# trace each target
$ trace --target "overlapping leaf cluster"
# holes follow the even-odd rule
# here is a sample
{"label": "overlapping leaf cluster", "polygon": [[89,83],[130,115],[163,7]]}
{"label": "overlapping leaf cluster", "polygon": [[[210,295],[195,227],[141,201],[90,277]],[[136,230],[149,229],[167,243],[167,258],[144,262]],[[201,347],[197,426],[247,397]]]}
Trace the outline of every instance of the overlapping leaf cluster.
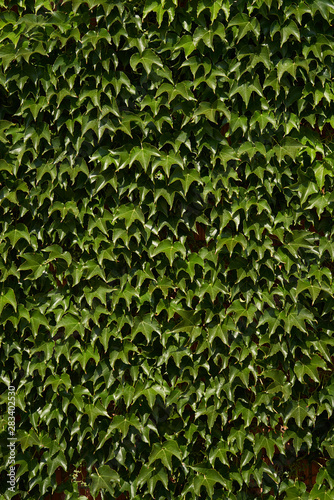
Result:
{"label": "overlapping leaf cluster", "polygon": [[[333,271],[334,49],[334,7],[331,1],[241,0],[196,0],[96,1],[2,0],[0,18],[0,191],[1,349],[2,469],[1,496],[14,497],[6,488],[7,385],[15,385],[17,392],[17,491],[22,499],[48,498],[60,491],[65,499],[85,498],[76,470],[86,466],[85,492],[93,498],[165,499],[331,499],[334,491]],[[62,471],[62,482],[57,481],[56,472]],[[306,474],[305,463],[315,475]]]}

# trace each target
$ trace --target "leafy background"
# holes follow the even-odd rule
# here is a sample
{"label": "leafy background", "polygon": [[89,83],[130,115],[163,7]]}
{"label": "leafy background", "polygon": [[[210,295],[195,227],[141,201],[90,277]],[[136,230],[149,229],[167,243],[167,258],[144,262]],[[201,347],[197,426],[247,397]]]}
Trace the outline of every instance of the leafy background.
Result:
{"label": "leafy background", "polygon": [[[334,44],[334,7],[331,1],[243,0],[50,1],[40,0],[1,1],[0,21],[0,171],[1,453],[1,496],[6,499],[225,499],[332,499],[334,490],[333,408],[334,404],[333,274]],[[7,491],[7,386],[16,385],[17,493]]]}

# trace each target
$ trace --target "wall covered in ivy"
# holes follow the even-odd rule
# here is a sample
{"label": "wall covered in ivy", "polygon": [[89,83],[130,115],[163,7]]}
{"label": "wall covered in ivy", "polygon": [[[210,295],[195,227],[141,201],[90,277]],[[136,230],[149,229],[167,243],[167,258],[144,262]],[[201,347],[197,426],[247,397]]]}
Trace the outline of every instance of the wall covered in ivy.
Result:
{"label": "wall covered in ivy", "polygon": [[[334,321],[334,222],[334,4],[329,0],[190,0],[98,1],[0,0],[0,389],[1,499],[174,500],[333,499],[334,491]],[[15,492],[7,484],[9,464],[8,429],[15,413]],[[15,387],[15,412],[8,413],[8,386]]]}

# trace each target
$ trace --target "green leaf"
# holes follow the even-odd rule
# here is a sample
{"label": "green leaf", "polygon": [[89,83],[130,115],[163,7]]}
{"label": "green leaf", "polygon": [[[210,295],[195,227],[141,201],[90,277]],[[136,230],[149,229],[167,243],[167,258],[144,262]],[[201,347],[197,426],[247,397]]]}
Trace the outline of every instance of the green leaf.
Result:
{"label": "green leaf", "polygon": [[303,400],[299,400],[301,401],[291,401],[289,406],[290,406],[289,410],[287,412],[286,416],[286,420],[287,420],[294,417],[295,421],[299,428],[301,428],[304,420],[308,415],[309,413],[307,410],[307,405],[305,401]]}
{"label": "green leaf", "polygon": [[297,377],[301,383],[304,383],[304,377],[306,373],[310,378],[318,383],[320,382],[318,369],[326,370],[327,366],[326,362],[318,355],[313,355],[311,359],[302,362],[298,360],[294,367],[294,371]]}
{"label": "green leaf", "polygon": [[83,412],[83,409],[85,404],[84,400],[82,396],[85,395],[90,395],[90,393],[87,388],[79,385],[77,385],[73,387],[73,394],[72,398],[70,402],[81,412]]}
{"label": "green leaf", "polygon": [[334,7],[331,1],[329,0],[318,0],[312,4],[311,7],[313,17],[318,10],[321,15],[322,17],[328,21],[329,21],[330,17],[334,12]]}
{"label": "green leaf", "polygon": [[[205,469],[199,468],[200,472],[195,476],[194,481],[194,488],[195,494],[199,496],[201,493],[201,489],[203,485],[207,495],[212,499],[214,492],[214,488],[217,483],[222,485],[226,488],[231,487],[231,482],[228,480],[223,478],[219,472],[213,469]],[[194,471],[198,469],[197,467],[193,467]]]}
{"label": "green leaf", "polygon": [[63,252],[63,250],[61,246],[57,245],[53,245],[43,249],[43,251],[47,252],[49,254],[46,263],[53,261],[53,260],[62,259],[66,262],[69,267],[71,265],[72,259],[71,254],[68,252]]}
{"label": "green leaf", "polygon": [[245,250],[247,246],[247,242],[245,238],[242,234],[238,234],[234,236],[231,236],[226,234],[218,239],[216,247],[216,252],[219,252],[225,245],[226,247],[230,253],[231,256],[233,252],[236,245],[240,244],[240,245],[244,251]]}
{"label": "green leaf", "polygon": [[224,103],[218,100],[212,104],[208,102],[201,102],[199,106],[194,112],[194,117],[198,116],[203,115],[210,121],[217,124],[216,119],[216,115],[219,111],[223,112],[225,116],[229,119],[230,119],[230,113],[228,109],[224,104]]}
{"label": "green leaf", "polygon": [[140,163],[144,170],[145,171],[147,171],[152,156],[155,157],[159,156],[158,150],[155,148],[145,143],[140,147],[136,146],[131,150],[129,158],[129,166],[131,167],[134,162],[137,161]]}
{"label": "green leaf", "polygon": [[17,311],[17,302],[14,290],[9,288],[5,288],[1,291],[0,296],[0,315],[6,305],[11,305],[16,313]]}
{"label": "green leaf", "polygon": [[294,160],[295,160],[299,152],[301,152],[302,146],[303,145],[296,140],[292,138],[287,138],[279,145],[274,146],[270,155],[271,156],[275,154],[277,157],[280,164],[284,159],[286,155],[287,156],[288,156]]}
{"label": "green leaf", "polygon": [[79,362],[83,370],[86,371],[86,366],[89,360],[92,359],[94,360],[96,365],[100,362],[100,358],[99,354],[96,348],[92,346],[88,346],[88,348],[82,352],[79,351],[73,354],[72,353],[71,362],[72,367],[73,365],[77,360]]}
{"label": "green leaf", "polygon": [[287,334],[291,332],[292,327],[295,327],[301,331],[307,333],[305,321],[312,322],[314,318],[312,313],[302,306],[298,306],[296,310],[292,305],[289,311],[282,313],[282,318],[284,322]]}
{"label": "green leaf", "polygon": [[58,467],[60,467],[65,471],[67,471],[67,462],[64,453],[60,450],[57,455],[51,458],[53,459],[49,461],[48,466],[48,473],[51,477],[53,475]]}
{"label": "green leaf", "polygon": [[161,166],[168,177],[170,176],[170,172],[172,167],[177,165],[183,169],[184,167],[183,161],[180,155],[177,154],[173,152],[170,152],[166,155],[160,155],[159,158],[153,160],[152,165],[152,175],[158,167]]}
{"label": "green leaf", "polygon": [[139,473],[135,480],[137,489],[141,488],[148,480],[151,476],[153,472],[152,468],[151,468],[145,464],[143,464]]}
{"label": "green leaf", "polygon": [[275,449],[275,444],[274,440],[271,436],[269,437],[260,434],[256,434],[255,439],[254,447],[254,451],[256,455],[264,449],[270,461],[272,462]]}
{"label": "green leaf", "polygon": [[167,257],[169,261],[171,266],[172,266],[175,256],[176,252],[180,252],[183,258],[186,256],[186,250],[184,246],[181,242],[178,241],[174,242],[174,243],[168,240],[164,240],[158,244],[156,248],[150,250],[150,258],[154,257],[160,253],[164,253]]}
{"label": "green leaf", "polygon": [[155,65],[161,68],[163,68],[163,64],[160,58],[156,55],[154,51],[150,49],[145,49],[141,55],[137,53],[131,56],[130,61],[130,65],[134,72],[140,62],[143,66],[148,75],[151,71],[152,66]]}
{"label": "green leaf", "polygon": [[137,317],[135,320],[131,333],[131,338],[134,339],[138,332],[142,333],[145,337],[147,341],[147,343],[149,343],[152,337],[152,333],[155,331],[160,333],[160,328],[158,323],[155,319],[151,319],[149,315],[147,315],[143,318]]}
{"label": "green leaf", "polygon": [[284,43],[288,40],[290,36],[292,36],[298,40],[299,43],[301,40],[300,36],[300,32],[296,24],[293,20],[291,20],[288,25],[284,26],[281,29],[281,44],[280,46],[282,47]]}
{"label": "green leaf", "polygon": [[247,130],[248,126],[248,121],[246,116],[240,116],[234,113],[231,113],[230,128],[231,133],[235,132],[239,128],[241,128],[242,132],[245,134]]}
{"label": "green leaf", "polygon": [[186,60],[189,56],[196,48],[195,44],[193,40],[193,37],[189,35],[183,35],[180,39],[176,44],[173,51],[177,51],[183,48]]}
{"label": "green leaf", "polygon": [[254,37],[255,34],[255,38],[258,39],[260,32],[260,25],[256,18],[250,18],[247,14],[239,13],[230,20],[228,26],[236,26],[238,29],[237,33],[238,33],[237,43],[245,36],[251,31]]}
{"label": "green leaf", "polygon": [[119,482],[120,478],[117,472],[107,465],[103,465],[94,473],[91,474],[92,483],[91,490],[92,494],[95,496],[99,494],[101,490],[108,492],[113,496],[115,489]]}
{"label": "green leaf", "polygon": [[247,319],[247,325],[254,320],[254,315],[257,309],[256,308],[253,304],[251,304],[247,307],[239,300],[235,300],[232,304],[227,310],[228,313],[234,313],[233,318],[236,324],[238,322],[239,318],[245,316]]}
{"label": "green leaf", "polygon": [[81,334],[83,334],[84,330],[84,328],[81,321],[70,313],[66,313],[57,324],[57,330],[64,328],[65,332],[65,340],[69,337],[76,331]]}
{"label": "green leaf", "polygon": [[96,402],[98,403],[85,405],[84,409],[84,413],[88,415],[89,425],[94,428],[94,424],[96,420],[96,418],[100,417],[101,415],[105,417],[110,418],[109,414],[107,412],[103,407],[100,402]]}
{"label": "green leaf", "polygon": [[314,246],[315,236],[311,233],[307,231],[294,231],[292,235],[287,236],[287,241],[285,247],[295,258],[299,258],[299,250],[302,248],[312,249],[314,252]]}
{"label": "green leaf", "polygon": [[284,59],[280,61],[279,62],[277,68],[277,74],[279,83],[284,73],[287,72],[292,75],[295,80],[296,76],[296,66],[295,62],[290,59]]}
{"label": "green leaf", "polygon": [[42,255],[37,254],[33,253],[27,253],[22,255],[25,260],[25,262],[20,266],[19,271],[25,271],[27,270],[32,271],[28,274],[27,278],[32,280],[33,279],[38,279],[42,275],[45,270],[45,261]]}
{"label": "green leaf", "polygon": [[182,458],[182,454],[176,441],[174,440],[168,440],[162,444],[156,443],[153,444],[153,447],[150,455],[148,464],[149,466],[154,462],[160,459],[164,466],[171,470],[172,470],[172,456],[176,456],[180,462]]}
{"label": "green leaf", "polygon": [[44,386],[44,390],[48,385],[51,385],[53,390],[54,391],[58,392],[58,389],[59,385],[64,385],[67,391],[71,386],[72,384],[70,378],[68,374],[62,374],[62,376],[52,375],[49,376],[45,382]]}
{"label": "green leaf", "polygon": [[127,230],[129,229],[134,222],[138,220],[144,225],[145,223],[145,219],[144,215],[142,211],[138,206],[134,206],[132,203],[128,205],[121,205],[115,212],[113,218],[113,222],[120,220],[125,220],[125,226]]}
{"label": "green leaf", "polygon": [[324,162],[318,162],[317,161],[315,169],[314,167],[314,173],[319,190],[323,188],[325,181],[325,179],[326,175],[330,177],[331,176],[333,171],[328,163]]}
{"label": "green leaf", "polygon": [[25,239],[30,245],[30,235],[27,227],[23,224],[20,223],[15,226],[15,228],[7,232],[6,233],[6,237],[8,237],[10,242],[13,247],[15,247],[17,242],[21,239]]}
{"label": "green leaf", "polygon": [[230,91],[230,97],[231,97],[237,93],[239,93],[246,105],[246,107],[248,107],[250,99],[252,93],[255,92],[260,96],[263,97],[263,95],[261,87],[258,81],[255,81],[255,84],[246,83],[241,85],[237,82],[233,85]]}
{"label": "green leaf", "polygon": [[309,281],[300,280],[298,283],[296,290],[296,298],[301,293],[305,291],[305,290],[309,292],[312,298],[312,305],[313,305],[322,290],[326,291],[327,293],[332,294],[330,287],[325,284],[322,285],[312,284],[311,285]]}
{"label": "green leaf", "polygon": [[[157,483],[159,481],[163,484],[167,491],[168,487],[168,476],[166,471],[164,467],[162,466],[161,465],[156,473],[148,478],[147,482],[148,486],[148,490],[152,496]],[[155,471],[158,469],[154,469]]]}
{"label": "green leaf", "polygon": [[163,83],[159,88],[156,93],[156,98],[163,94],[163,93],[167,92],[168,98],[168,104],[170,104],[176,97],[180,95],[182,97],[187,101],[192,100],[196,100],[191,90],[192,83],[189,80],[184,82],[180,82],[175,85],[168,83]]}

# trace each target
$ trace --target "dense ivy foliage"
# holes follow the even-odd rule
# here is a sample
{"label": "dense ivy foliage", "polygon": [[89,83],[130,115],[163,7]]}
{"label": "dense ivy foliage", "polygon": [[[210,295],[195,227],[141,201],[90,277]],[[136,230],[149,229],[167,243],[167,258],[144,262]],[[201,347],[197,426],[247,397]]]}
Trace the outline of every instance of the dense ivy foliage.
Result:
{"label": "dense ivy foliage", "polygon": [[[334,149],[334,8],[331,0],[195,0],[97,1],[1,0],[0,19],[0,194],[1,452],[1,498],[44,499],[58,498],[155,500],[178,499],[334,499],[333,263]],[[16,386],[17,482],[15,494],[7,490],[7,386]]]}

